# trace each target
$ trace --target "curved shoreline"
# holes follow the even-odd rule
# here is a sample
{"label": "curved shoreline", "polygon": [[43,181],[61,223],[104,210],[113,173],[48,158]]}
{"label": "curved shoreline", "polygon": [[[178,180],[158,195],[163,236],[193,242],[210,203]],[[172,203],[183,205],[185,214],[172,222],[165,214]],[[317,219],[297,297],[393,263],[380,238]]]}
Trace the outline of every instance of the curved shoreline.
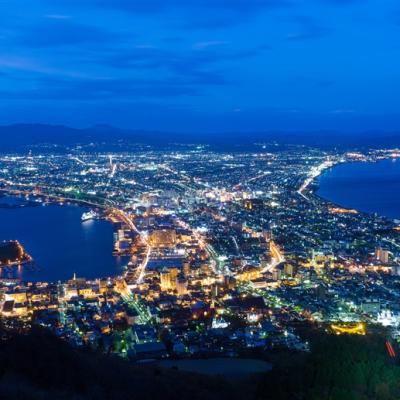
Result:
{"label": "curved shoreline", "polygon": [[107,206],[103,204],[96,203],[88,200],[78,199],[74,198],[64,197],[60,195],[49,194],[39,193],[34,193],[29,190],[25,190],[17,191],[19,190],[0,188],[0,192],[6,195],[17,196],[24,196],[26,195],[44,199],[49,198],[47,199],[52,199],[59,202],[68,202],[74,204],[99,208],[104,210],[108,210],[111,206]]}
{"label": "curved shoreline", "polygon": [[375,214],[382,218],[392,221],[399,219],[400,221],[400,217],[392,217],[384,215],[381,211],[366,211],[361,209],[357,206],[352,206],[344,204],[341,202],[337,202],[333,201],[328,198],[317,193],[321,187],[319,180],[323,178],[326,173],[330,170],[333,170],[337,166],[342,165],[344,166],[354,164],[373,164],[385,161],[393,160],[390,156],[379,160],[357,161],[352,161],[348,160],[341,162],[336,163],[329,168],[324,170],[321,174],[314,178],[314,179],[310,184],[307,193],[311,195],[317,199],[317,201],[321,201],[326,204],[345,209],[346,210],[353,210],[357,211],[357,213],[371,216]]}

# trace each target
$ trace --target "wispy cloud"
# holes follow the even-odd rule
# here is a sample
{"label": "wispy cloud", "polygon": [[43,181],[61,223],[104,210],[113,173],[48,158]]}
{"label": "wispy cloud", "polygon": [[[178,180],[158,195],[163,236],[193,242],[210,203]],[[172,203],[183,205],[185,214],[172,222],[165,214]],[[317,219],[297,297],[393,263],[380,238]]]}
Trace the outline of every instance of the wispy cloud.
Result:
{"label": "wispy cloud", "polygon": [[86,100],[90,101],[121,100],[155,98],[157,99],[175,97],[187,95],[193,96],[199,94],[197,89],[191,84],[173,79],[164,79],[160,80],[154,79],[64,79],[43,76],[35,80],[36,84],[35,89],[11,90],[0,90],[0,98],[17,99],[23,99],[70,100],[75,100],[79,101]]}
{"label": "wispy cloud", "polygon": [[177,25],[183,28],[194,29],[216,29],[240,23],[244,21],[248,16],[257,14],[262,11],[282,8],[293,5],[293,0],[85,0],[81,5],[92,7],[92,6],[121,11],[125,13],[155,15],[161,13],[169,15],[180,16],[179,20],[185,22],[178,22]]}
{"label": "wispy cloud", "polygon": [[331,30],[318,24],[315,20],[309,17],[301,16],[294,19],[296,27],[295,31],[286,35],[284,39],[291,41],[298,41],[307,40],[318,39],[327,35],[331,32]]}
{"label": "wispy cloud", "polygon": [[204,41],[195,43],[193,46],[194,49],[202,50],[205,49],[212,47],[225,45],[229,43],[230,42],[225,41],[214,40],[210,41]]}
{"label": "wispy cloud", "polygon": [[363,0],[321,0],[323,4],[324,3],[330,3],[336,5],[348,5],[362,1]]}
{"label": "wispy cloud", "polygon": [[15,30],[8,35],[8,40],[19,45],[48,47],[55,46],[72,45],[86,43],[104,43],[119,39],[122,35],[101,28],[76,22],[68,18],[53,17],[51,18],[47,17],[40,21],[18,26],[18,30]]}
{"label": "wispy cloud", "polygon": [[50,19],[54,19],[59,20],[57,19],[63,20],[71,18],[69,15],[57,14],[47,14],[43,17]]}
{"label": "wispy cloud", "polygon": [[[2,70],[15,71],[20,71],[25,72],[31,74],[37,74],[47,76],[61,77],[68,78],[86,78],[90,75],[84,73],[80,71],[67,68],[58,68],[45,65],[41,62],[34,59],[21,57],[5,56],[0,56],[0,67]],[[31,79],[30,77],[26,77],[27,81]]]}
{"label": "wispy cloud", "polygon": [[125,11],[140,12],[148,12],[153,13],[160,10],[181,8],[179,9],[220,9],[237,12],[252,12],[260,9],[280,7],[290,4],[290,0],[205,0],[168,0],[170,1],[161,0],[88,0],[90,3],[105,7],[121,9]]}

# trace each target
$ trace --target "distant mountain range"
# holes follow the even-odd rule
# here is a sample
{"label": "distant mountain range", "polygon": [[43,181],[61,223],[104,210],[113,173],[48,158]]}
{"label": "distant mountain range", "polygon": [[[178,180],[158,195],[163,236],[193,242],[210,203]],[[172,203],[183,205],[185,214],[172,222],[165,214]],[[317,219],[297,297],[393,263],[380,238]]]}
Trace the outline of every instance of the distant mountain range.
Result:
{"label": "distant mountain range", "polygon": [[133,144],[140,143],[163,147],[175,143],[189,144],[193,143],[214,146],[220,149],[244,148],[252,146],[256,143],[298,144],[323,147],[358,148],[366,147],[377,148],[400,147],[400,132],[385,132],[373,131],[358,133],[348,133],[328,131],[310,132],[285,132],[274,131],[262,132],[206,133],[198,134],[150,131],[121,129],[106,125],[99,125],[84,129],[79,129],[61,125],[31,124],[15,124],[6,126],[0,126],[0,151],[18,151],[30,146],[47,143],[58,145],[67,145],[97,143],[114,144],[120,141]]}

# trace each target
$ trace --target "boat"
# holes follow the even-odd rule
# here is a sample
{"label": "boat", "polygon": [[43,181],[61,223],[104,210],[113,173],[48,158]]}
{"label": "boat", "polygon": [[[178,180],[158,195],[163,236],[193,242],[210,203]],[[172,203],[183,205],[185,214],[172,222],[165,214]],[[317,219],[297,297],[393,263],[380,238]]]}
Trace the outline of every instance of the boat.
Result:
{"label": "boat", "polygon": [[83,213],[81,218],[82,222],[94,219],[98,217],[98,214],[93,210],[91,210],[88,212]]}

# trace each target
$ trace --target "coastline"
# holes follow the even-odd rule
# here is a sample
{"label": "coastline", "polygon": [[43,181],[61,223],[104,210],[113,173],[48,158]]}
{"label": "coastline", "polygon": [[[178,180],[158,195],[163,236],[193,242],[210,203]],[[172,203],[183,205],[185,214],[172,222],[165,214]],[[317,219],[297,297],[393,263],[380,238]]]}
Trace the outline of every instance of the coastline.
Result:
{"label": "coastline", "polygon": [[[309,200],[312,197],[328,206],[340,208],[344,210],[351,211],[355,211],[360,214],[370,215],[377,214],[381,218],[392,221],[400,220],[400,217],[394,217],[388,216],[383,213],[379,211],[370,211],[362,210],[360,207],[347,205],[340,201],[334,201],[327,197],[318,193],[321,186],[320,184],[320,180],[329,170],[333,170],[335,166],[336,167],[340,165],[346,165],[366,163],[367,164],[373,164],[381,162],[393,160],[393,157],[388,156],[377,160],[376,159],[360,160],[347,160],[339,161],[334,163],[328,167],[323,169],[320,174],[316,175],[308,185],[306,189],[303,194],[298,193],[305,197]],[[311,196],[309,198],[305,196]]]}
{"label": "coastline", "polygon": [[17,267],[25,265],[27,265],[34,262],[33,258],[32,257],[29,253],[27,253],[25,249],[18,240],[10,240],[2,243],[4,245],[12,245],[12,244],[17,247],[15,248],[20,251],[21,255],[22,258],[12,261],[10,259],[8,263],[4,263],[0,261],[0,269],[8,267]]}
{"label": "coastline", "polygon": [[317,166],[312,168],[309,175],[297,191],[297,193],[306,199],[309,200],[305,194],[313,194],[316,183],[316,179],[323,175],[325,171],[332,168],[337,165],[345,163],[345,161],[340,160],[336,161],[328,159],[322,163]]}
{"label": "coastline", "polygon": [[[0,188],[0,195],[20,196],[32,196],[43,199],[51,199],[57,202],[63,203],[65,202],[78,205],[85,206],[93,207],[101,209],[106,210],[110,209],[112,207],[102,204],[96,203],[92,201],[81,199],[74,198],[64,197],[60,195],[40,193],[36,193],[29,190],[17,190],[4,188]],[[19,206],[14,208],[20,208]],[[7,206],[3,208],[8,208]]]}

